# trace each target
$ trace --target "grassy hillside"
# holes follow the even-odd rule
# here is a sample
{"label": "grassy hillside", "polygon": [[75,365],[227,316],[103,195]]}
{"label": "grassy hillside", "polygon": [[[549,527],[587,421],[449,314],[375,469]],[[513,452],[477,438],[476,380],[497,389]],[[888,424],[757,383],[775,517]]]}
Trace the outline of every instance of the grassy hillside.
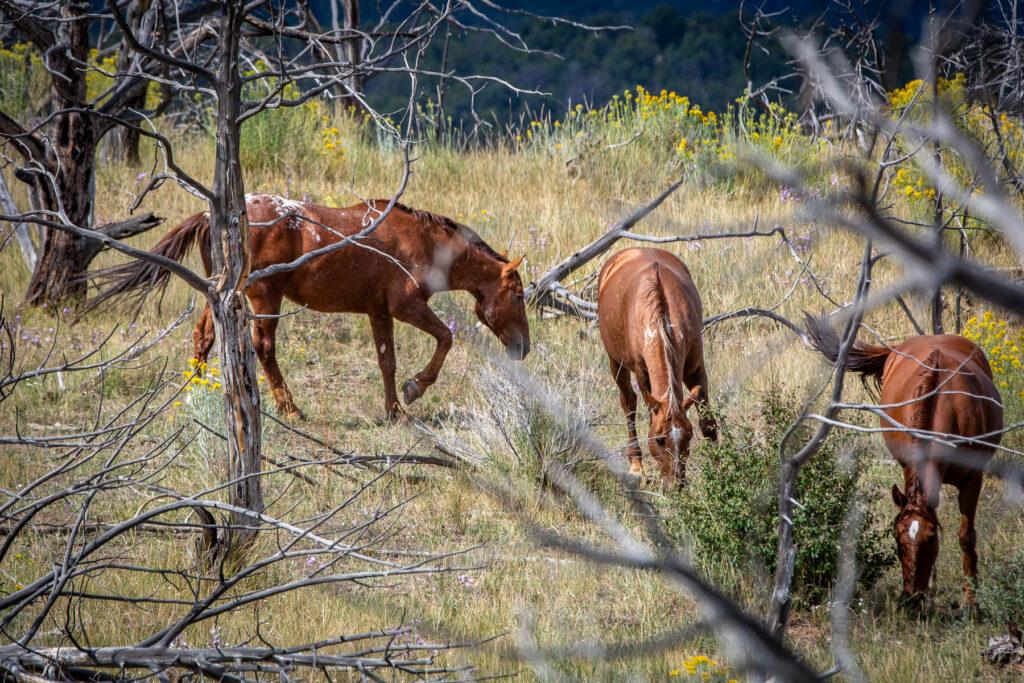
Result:
{"label": "grassy hillside", "polygon": [[[422,553],[467,551],[450,562],[457,570],[366,587],[307,589],[277,600],[261,615],[263,636],[290,643],[409,622],[425,640],[494,639],[447,656],[489,675],[536,676],[518,654],[522,642],[548,647],[647,640],[702,618],[692,601],[657,575],[596,566],[535,543],[530,529],[551,531],[603,547],[612,543],[565,499],[540,486],[540,460],[594,457],[572,451],[558,425],[545,420],[505,368],[497,340],[476,329],[469,296],[456,292],[436,297],[432,305],[458,332],[440,380],[398,425],[384,422],[381,386],[366,318],[304,312],[283,320],[278,333],[278,360],[307,421],[296,425],[340,450],[356,453],[425,453],[438,443],[472,461],[461,469],[401,466],[382,476],[356,468],[305,467],[312,484],[279,472],[266,478],[268,512],[312,519],[366,484],[368,491],[340,519],[352,523],[398,505],[384,549],[405,561]],[[774,238],[732,239],[669,245],[692,269],[707,316],[756,305],[797,320],[802,311],[825,311],[852,300],[862,240],[806,218],[801,201],[759,172],[732,165],[750,145],[805,170],[819,193],[845,182],[842,162],[856,150],[805,140],[793,126],[748,116],[745,139],[717,132],[716,120],[748,113],[703,113],[678,96],[633,92],[594,114],[582,109],[555,121],[534,121],[493,149],[459,152],[429,142],[418,148],[405,203],[463,220],[497,248],[527,255],[522,271],[531,280],[685,173],[689,181],[639,228],[654,235],[708,233],[785,226],[793,251]],[[989,637],[1004,630],[994,617],[977,625],[956,616],[961,576],[956,505],[947,494],[940,512],[944,528],[933,617],[922,621],[898,609],[899,565],[859,591],[848,615],[856,656],[872,680],[1012,679],[978,658]],[[400,180],[400,155],[349,113],[310,108],[299,113],[272,111],[251,124],[245,159],[247,189],[337,205],[391,195]],[[764,318],[737,318],[706,330],[705,345],[714,402],[741,446],[778,433],[759,413],[766,396],[789,409],[819,404],[831,369],[791,332]],[[107,412],[125,405],[148,383],[188,371],[193,316],[143,357],[100,376],[79,372],[62,385],[55,376],[26,385],[4,404],[0,432],[46,433],[91,424],[101,395]],[[577,425],[589,427],[610,450],[625,445],[625,427],[598,334],[587,322],[531,313],[533,351],[522,366]],[[18,314],[18,366],[29,369],[55,349],[68,353],[112,334],[106,356],[167,324],[190,305],[191,293],[173,281],[159,307],[151,301],[134,321],[119,310],[100,310],[69,326],[69,313],[15,307],[29,276],[10,244],[0,252],[0,290],[8,316]],[[182,428],[178,454],[160,474],[162,485],[193,492],[223,479],[224,448],[197,423],[220,428],[218,392],[212,382],[182,395],[150,440]],[[556,670],[583,679],[701,679],[700,654],[724,661],[729,653],[703,636],[667,650],[603,662],[575,658],[555,664]],[[1013,575],[1024,518],[996,480],[989,480],[979,508],[981,577]],[[856,485],[891,556],[889,486],[903,478],[876,436],[847,437],[837,450],[857,453],[865,470]],[[117,619],[86,599],[76,614],[93,643],[125,643],[145,627],[162,625],[177,608],[169,604],[127,605]],[[759,616],[767,608],[770,575],[758,557],[727,563],[706,561],[699,552],[694,559],[705,575]],[[818,670],[831,668],[829,606],[797,601],[791,644]],[[97,184],[98,221],[122,217],[149,166],[139,169],[104,163]],[[60,535],[40,535],[14,549],[0,576],[3,591],[25,581],[62,549]],[[53,465],[39,450],[0,447],[0,486],[13,490]],[[134,241],[148,247],[168,228],[203,206],[168,183],[146,201],[145,208],[166,217],[165,227]],[[140,534],[124,540],[124,554],[172,564],[192,551],[188,538]],[[243,613],[185,634],[191,644],[243,641],[253,637],[253,613]],[[332,457],[269,419],[263,439],[270,458]],[[432,349],[432,339],[400,324],[396,330],[400,381],[421,369]],[[666,494],[652,484],[647,492],[684,553],[694,541],[679,513],[690,490]],[[641,526],[597,463],[583,462],[578,470],[631,529]],[[212,144],[204,138],[180,136],[178,162],[208,177]],[[894,305],[872,312],[866,323],[884,339],[895,341],[913,330]],[[148,504],[148,493],[128,490],[92,511],[95,520],[112,520]],[[993,265],[1009,265],[1011,256],[1000,240],[981,234],[971,238],[974,256]],[[182,589],[155,576],[134,575],[122,590],[167,597]],[[1004,380],[1008,423],[1021,419],[1020,388],[1010,359]],[[690,466],[692,490],[699,492],[711,449],[697,436]],[[876,268],[874,286],[880,289],[900,276],[900,265],[887,258]],[[923,209],[914,191],[893,193],[893,209],[911,215]],[[310,571],[306,561],[294,561],[257,580],[278,580]],[[990,615],[1012,602],[1013,594],[982,593]],[[600,258],[568,283],[584,289]],[[872,400],[858,382],[849,381],[847,398]],[[496,486],[508,487],[513,502],[493,494]],[[911,302],[919,319],[926,320],[924,302]],[[762,493],[769,497],[776,484],[767,477]]]}

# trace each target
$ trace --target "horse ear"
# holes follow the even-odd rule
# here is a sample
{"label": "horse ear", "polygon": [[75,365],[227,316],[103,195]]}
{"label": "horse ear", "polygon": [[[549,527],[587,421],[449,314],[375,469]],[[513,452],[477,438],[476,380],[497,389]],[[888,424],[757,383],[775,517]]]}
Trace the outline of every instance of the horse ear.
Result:
{"label": "horse ear", "polygon": [[894,484],[891,491],[893,500],[896,506],[901,509],[906,505],[907,499],[905,494],[899,489],[898,485]]}
{"label": "horse ear", "polygon": [[518,259],[507,264],[503,268],[503,272],[507,274],[511,274],[515,272],[526,256],[524,255],[518,258]]}
{"label": "horse ear", "polygon": [[684,400],[681,407],[682,412],[684,413],[699,399],[700,393],[700,386],[694,386]]}

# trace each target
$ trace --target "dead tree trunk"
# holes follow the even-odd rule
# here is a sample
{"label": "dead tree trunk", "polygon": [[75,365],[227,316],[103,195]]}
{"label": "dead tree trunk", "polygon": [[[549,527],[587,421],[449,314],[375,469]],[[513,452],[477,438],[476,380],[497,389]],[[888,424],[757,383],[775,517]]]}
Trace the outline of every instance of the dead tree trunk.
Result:
{"label": "dead tree trunk", "polygon": [[357,71],[359,63],[362,59],[362,37],[351,36],[352,32],[359,30],[359,0],[332,0],[331,5],[331,23],[336,35],[340,33],[341,28],[338,24],[338,2],[342,4],[345,40],[340,44],[335,46],[338,54],[338,61],[346,62],[351,74],[344,77],[345,90],[342,94],[342,100],[361,108],[361,105],[355,95],[362,95],[362,77]]}
{"label": "dead tree trunk", "polygon": [[[250,242],[239,153],[242,80],[238,66],[241,25],[245,10],[241,3],[226,2],[223,11],[219,40],[220,64],[216,81],[217,107],[216,164],[210,205],[211,258],[216,282],[208,296],[215,326],[225,391],[225,409],[230,503],[259,513],[264,509],[261,487],[261,425],[255,352],[250,337],[248,304],[243,287],[250,269]],[[234,513],[224,548],[237,548],[251,541],[256,533],[250,518]]]}
{"label": "dead tree trunk", "polygon": [[[32,209],[62,213],[68,223],[91,229],[93,212],[96,130],[91,117],[84,112],[68,112],[57,115],[55,132],[50,141],[52,147],[46,174],[34,173],[31,178],[38,191],[31,193],[35,203],[42,202]],[[51,80],[54,107],[57,111],[84,106],[86,98],[86,80],[76,65],[88,61],[89,35],[88,3],[75,0],[63,0],[55,34],[57,48],[48,52],[48,64],[54,75]],[[83,238],[68,232],[48,230],[26,294],[26,302],[35,305],[57,303],[84,298],[86,285],[83,276],[88,265]]]}
{"label": "dead tree trunk", "polygon": [[[141,161],[139,149],[140,143],[140,134],[135,127],[119,127],[112,132],[114,137],[112,148],[115,157],[123,160],[132,165],[138,165]],[[125,17],[131,26],[141,26],[142,18],[149,7],[149,0],[133,0],[128,6]],[[126,39],[122,39],[117,67],[119,73],[127,72],[135,55]],[[130,109],[141,110],[146,107],[147,91],[144,86],[138,92],[133,94],[126,104]]]}

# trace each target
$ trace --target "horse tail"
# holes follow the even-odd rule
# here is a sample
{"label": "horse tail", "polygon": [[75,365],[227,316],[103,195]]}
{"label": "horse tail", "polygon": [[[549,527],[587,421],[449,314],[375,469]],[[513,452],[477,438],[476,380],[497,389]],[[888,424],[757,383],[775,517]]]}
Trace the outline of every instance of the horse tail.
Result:
{"label": "horse tail", "polygon": [[[130,295],[140,306],[145,296],[153,292],[163,292],[170,278],[170,271],[158,264],[136,258],[128,263],[96,271],[90,278],[99,283],[100,292],[88,303],[87,310],[94,308],[102,303]],[[196,243],[200,242],[203,253],[209,253],[210,243],[208,213],[196,213],[168,232],[150,252],[180,262]]]}
{"label": "horse tail", "polygon": [[[888,347],[871,345],[855,340],[848,352],[843,368],[843,372],[859,372],[864,378],[871,377],[880,382],[887,361],[892,350]],[[805,313],[808,338],[812,346],[834,364],[838,361],[841,344],[839,335],[825,318],[815,318]]]}
{"label": "horse tail", "polygon": [[678,398],[675,391],[675,384],[674,359],[677,355],[671,331],[672,323],[669,316],[669,308],[664,291],[660,273],[660,265],[656,262],[652,264],[653,275],[646,290],[643,295],[645,306],[649,313],[648,322],[648,330],[655,334],[660,344],[661,356],[660,360],[664,363],[668,387],[667,394],[670,410],[675,411],[678,407]]}

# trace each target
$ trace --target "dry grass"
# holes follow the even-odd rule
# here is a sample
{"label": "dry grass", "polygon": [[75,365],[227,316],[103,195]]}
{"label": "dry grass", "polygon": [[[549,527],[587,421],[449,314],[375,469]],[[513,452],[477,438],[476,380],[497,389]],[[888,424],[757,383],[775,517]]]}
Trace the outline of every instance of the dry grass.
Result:
{"label": "dry grass", "polygon": [[[480,372],[493,339],[476,346],[460,335],[437,385],[409,411],[411,420],[395,426],[382,421],[382,393],[365,318],[307,313],[284,320],[278,335],[282,369],[308,419],[302,428],[352,452],[398,453],[428,449],[419,422],[445,437],[487,451],[483,471],[519,488],[523,504],[514,510],[489,496],[470,472],[401,468],[370,489],[349,516],[404,502],[390,548],[408,551],[443,551],[481,546],[467,555],[473,585],[451,573],[407,579],[388,589],[315,589],[279,598],[264,617],[263,635],[289,642],[413,621],[420,632],[442,638],[501,636],[486,646],[451,655],[487,674],[528,671],[513,658],[519,628],[529,623],[541,645],[644,640],[698,618],[694,605],[659,577],[631,571],[601,569],[533,544],[521,517],[528,512],[533,525],[596,543],[607,542],[558,498],[541,494],[516,466],[499,467],[502,461],[517,457],[480,424],[505,397],[480,390]],[[627,147],[588,159],[576,177],[568,177],[563,159],[546,153],[422,151],[403,202],[465,220],[500,249],[515,232],[513,252],[525,251],[531,276],[599,234],[608,224],[664,187],[671,169],[647,165]],[[940,616],[922,624],[897,611],[898,568],[865,596],[853,614],[854,643],[864,669],[876,680],[999,679],[1000,673],[981,662],[978,653],[999,625],[966,623]],[[802,222],[798,203],[783,203],[779,194],[692,185],[677,192],[645,227],[651,232],[721,230],[780,224],[809,243],[807,257],[832,296],[841,303],[850,300],[861,247],[858,238]],[[706,342],[713,394],[727,419],[739,419],[757,392],[782,384],[802,401],[827,382],[828,367],[788,332],[760,318],[726,322],[709,331]],[[564,396],[610,447],[625,439],[616,393],[596,334],[578,321],[533,319],[534,351],[525,363],[526,370]],[[184,368],[191,350],[191,329],[177,329],[137,370],[73,378],[64,391],[51,379],[22,387],[4,406],[0,429],[48,430],[87,422],[101,390],[112,408],[128,400],[168,362],[168,373]],[[790,291],[799,266],[775,240],[712,241],[699,248],[676,248],[692,269],[709,315],[750,305],[772,307]],[[352,142],[344,159],[254,172],[246,186],[263,191],[354,203],[357,197],[389,196],[398,181],[397,156]],[[713,641],[704,638],[663,653],[605,663],[567,662],[557,668],[582,679],[663,678],[689,654],[721,654]],[[290,510],[297,518],[322,511],[353,490],[352,480],[313,472],[315,488],[280,473],[267,478],[272,510]],[[979,529],[982,569],[1020,544],[1021,512],[1008,506],[994,480],[986,488]],[[86,602],[82,615],[93,643],[130,643],[133,633],[168,622],[170,608],[127,608],[120,619]],[[85,343],[102,331],[117,329],[111,346],[124,346],[124,318],[109,310],[51,334],[55,319],[47,311],[19,310],[24,326],[57,339],[58,350]],[[190,442],[170,471],[166,485],[192,491],[221,479],[224,457],[213,438]],[[821,670],[831,666],[828,616],[823,609],[796,613],[793,645]],[[124,216],[137,170],[105,164],[99,178],[99,221]],[[24,581],[49,561],[57,539],[36,537],[3,566],[2,583]],[[10,449],[0,451],[0,485],[8,489],[23,483],[50,464],[44,452]],[[951,614],[948,603],[959,600],[959,551],[954,534],[944,535],[938,576],[940,615]],[[765,577],[746,576],[740,568],[706,567],[711,579],[726,581],[755,613],[766,605]],[[400,379],[417,371],[430,354],[429,338],[400,325],[396,337]],[[886,520],[891,515],[888,489],[899,473],[876,442],[878,461],[865,485]],[[8,310],[23,291],[28,277],[13,246],[0,252],[0,285]],[[145,206],[174,223],[201,207],[184,192],[165,186]],[[148,307],[138,321],[139,330],[154,330],[184,308],[191,294],[174,282],[160,311]],[[780,312],[790,317],[828,307],[807,283],[798,282]],[[264,440],[271,456],[310,452],[307,444],[270,422]],[[187,542],[137,537],[132,551],[169,561],[187,551]],[[465,294],[438,296],[433,305],[467,329],[474,323]],[[889,309],[875,312],[870,321],[885,336],[904,337],[911,328]],[[217,623],[226,642],[251,636],[251,612]],[[178,156],[185,167],[209,169],[209,146],[189,143]],[[176,408],[165,429],[201,413],[216,420],[216,404]],[[149,578],[119,576],[123,592],[166,593]],[[125,493],[125,499],[94,512],[112,518],[142,506],[144,498]],[[45,349],[27,340],[18,348],[25,367],[40,359]],[[981,244],[981,256],[997,265],[1009,258],[995,245]],[[877,272],[876,287],[896,278],[897,267],[884,262]],[[941,514],[946,529],[956,529],[955,507],[947,498]],[[186,637],[203,645],[212,634],[197,629]],[[137,239],[151,245],[163,231]],[[278,577],[303,568],[277,568]],[[851,381],[849,396],[862,394]]]}

